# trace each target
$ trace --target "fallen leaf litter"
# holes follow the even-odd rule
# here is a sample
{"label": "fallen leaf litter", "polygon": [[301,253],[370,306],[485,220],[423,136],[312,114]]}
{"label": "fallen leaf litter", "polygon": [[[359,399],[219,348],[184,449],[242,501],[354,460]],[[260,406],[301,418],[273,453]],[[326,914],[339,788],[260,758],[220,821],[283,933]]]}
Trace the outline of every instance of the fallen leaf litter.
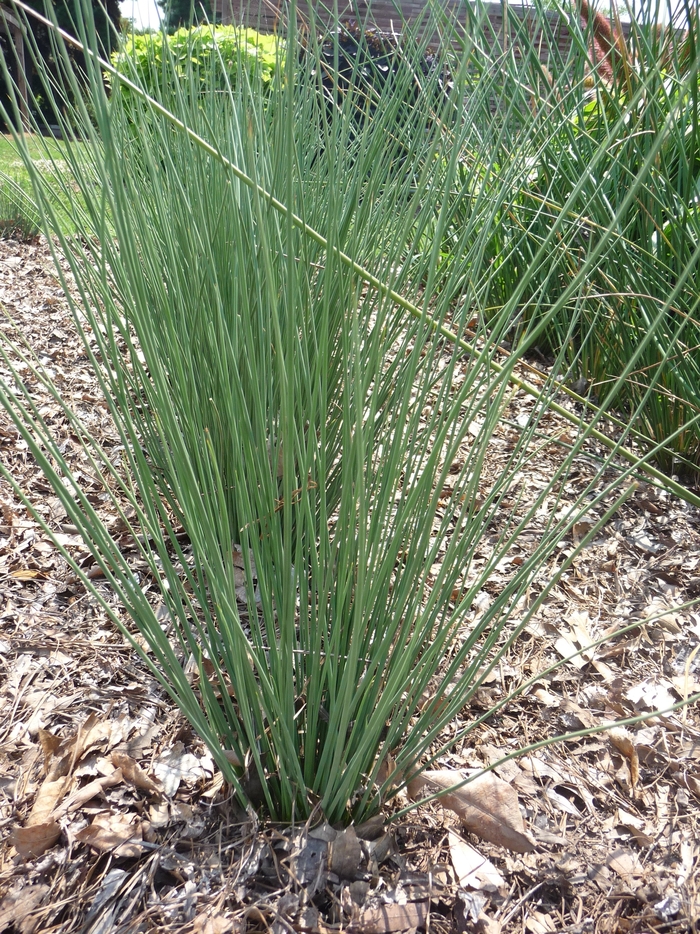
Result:
{"label": "fallen leaf litter", "polygon": [[[210,755],[104,614],[86,597],[52,543],[0,479],[0,932],[186,931],[201,934],[262,931],[437,932],[599,932],[603,934],[695,931],[700,912],[699,873],[700,731],[696,707],[541,750],[497,766],[482,801],[472,785],[452,811],[435,801],[389,824],[378,821],[343,830],[319,823],[290,828],[267,825],[234,807]],[[534,679],[524,694],[486,720],[437,762],[421,790],[424,795],[457,771],[468,774],[537,739],[659,709],[700,690],[700,613],[678,607],[700,593],[700,514],[644,482],[582,553],[466,711],[450,728],[449,736],[527,679]],[[23,245],[6,240],[0,243],[0,300],[96,439],[119,458],[119,443],[74,327],[45,242]],[[66,548],[89,570],[88,554],[3,411],[0,415],[0,455]],[[53,425],[96,507],[105,506],[56,403],[34,386],[39,411]],[[532,409],[532,400],[517,394],[491,449],[489,470],[497,470]],[[519,554],[502,561],[471,611],[478,614],[498,592]],[[567,480],[565,494],[572,498],[596,469],[594,444]],[[526,476],[533,491],[548,482],[547,450]],[[633,622],[637,627],[601,646],[596,640]],[[590,529],[581,527],[561,547],[562,554]],[[546,416],[563,437],[568,427]],[[488,561],[487,539],[476,561]],[[104,516],[118,535],[118,517]]]}

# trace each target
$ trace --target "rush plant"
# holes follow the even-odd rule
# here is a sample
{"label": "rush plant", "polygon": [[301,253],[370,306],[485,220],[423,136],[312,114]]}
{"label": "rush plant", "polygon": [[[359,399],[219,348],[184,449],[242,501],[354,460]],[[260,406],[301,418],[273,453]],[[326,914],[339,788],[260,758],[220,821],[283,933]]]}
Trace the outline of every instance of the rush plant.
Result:
{"label": "rush plant", "polygon": [[12,239],[24,242],[30,242],[38,238],[40,233],[39,222],[36,209],[27,194],[16,180],[0,172],[0,239]]}
{"label": "rush plant", "polygon": [[[290,30],[283,76],[265,97],[243,67],[225,90],[201,94],[201,74],[187,69],[166,109],[124,68],[111,81],[129,81],[129,96],[105,93],[102,65],[89,56],[90,96],[65,117],[56,96],[57,118],[80,128],[85,144],[72,162],[73,178],[59,195],[81,236],[62,235],[55,199],[19,137],[44,223],[78,284],[71,308],[120,438],[120,465],[55,392],[98,484],[154,580],[161,612],[136,584],[130,563],[82,487],[21,377],[0,385],[0,398],[130,617],[125,623],[78,567],[74,568],[202,736],[242,803],[247,801],[249,776],[258,778],[267,812],[278,820],[304,817],[318,807],[329,821],[367,817],[437,755],[441,732],[474,695],[572,559],[553,561],[571,526],[598,509],[591,536],[628,494],[641,461],[614,441],[600,470],[563,510],[562,491],[578,455],[601,425],[579,421],[546,488],[526,496],[521,471],[551,443],[545,430],[567,365],[562,354],[536,396],[531,420],[511,438],[508,460],[493,473],[489,454],[517,382],[517,359],[501,357],[501,343],[521,314],[521,297],[546,266],[584,181],[531,249],[512,294],[482,316],[483,291],[497,271],[487,250],[515,192],[529,187],[532,161],[541,151],[540,125],[519,112],[522,142],[507,166],[494,162],[491,97],[476,87],[467,118],[463,98],[474,78],[475,49],[467,38],[450,66],[454,88],[432,87],[444,71],[397,68],[371,102],[371,118],[359,122],[356,113],[368,104],[350,81],[330,106],[320,69],[302,65]],[[537,286],[522,348],[532,346],[575,293]],[[456,193],[470,202],[469,232],[460,234],[455,261],[446,274],[441,257]],[[576,283],[593,274],[617,236],[617,215],[612,215],[582,259]],[[513,575],[486,609],[472,609],[498,564],[517,551]],[[21,357],[49,391],[53,385],[27,347],[5,336],[1,350],[8,366]],[[627,211],[653,165],[652,151],[628,188]],[[68,86],[74,80],[59,34],[55,52]],[[163,45],[162,70],[174,81],[178,64]],[[594,185],[601,159],[594,153],[585,182]],[[423,56],[426,49],[414,35],[405,54]],[[87,19],[81,42],[97,48]],[[408,94],[408,81],[420,81],[425,93]],[[488,543],[488,561],[474,562]]]}
{"label": "rush plant", "polygon": [[[604,399],[624,419],[633,421],[639,443],[658,448],[657,461],[668,472],[695,474],[700,460],[699,384],[700,312],[697,286],[700,257],[700,129],[698,57],[699,23],[697,2],[679,6],[646,0],[623,12],[632,17],[624,39],[615,4],[610,14],[592,11],[584,0],[555,6],[560,23],[566,23],[571,35],[571,53],[563,59],[555,41],[552,19],[530,7],[510,18],[514,36],[507,40],[521,52],[517,82],[507,66],[497,69],[491,64],[509,59],[504,37],[483,35],[475,94],[489,96],[494,113],[489,127],[494,161],[501,176],[512,172],[512,160],[525,160],[530,175],[514,172],[510,197],[495,202],[487,252],[494,271],[479,282],[482,306],[487,317],[517,293],[520,298],[512,340],[517,344],[519,330],[529,339],[523,321],[568,294],[559,314],[552,316],[540,343],[544,353],[566,353],[574,378],[592,384],[592,398]],[[470,198],[453,199],[454,216],[443,243],[445,270],[462,253],[465,239],[475,236]],[[459,182],[464,192],[475,182],[469,153]],[[543,242],[550,242],[549,261],[532,270],[533,260]],[[481,184],[499,189],[503,180],[483,171]],[[551,239],[550,230],[556,219],[558,233]],[[618,227],[608,236],[613,216]]]}

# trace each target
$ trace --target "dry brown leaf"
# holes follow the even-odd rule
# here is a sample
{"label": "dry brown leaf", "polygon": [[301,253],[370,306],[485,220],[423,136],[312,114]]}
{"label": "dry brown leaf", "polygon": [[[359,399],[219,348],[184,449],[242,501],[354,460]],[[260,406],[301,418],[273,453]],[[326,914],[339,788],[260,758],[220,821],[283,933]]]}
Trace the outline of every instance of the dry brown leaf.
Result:
{"label": "dry brown leaf", "polygon": [[[691,672],[688,664],[687,669],[683,675],[671,675],[670,680],[673,685],[682,698],[686,701],[689,695],[695,693],[700,690],[700,676],[696,673]],[[687,714],[687,707],[683,711]],[[695,648],[700,648],[700,645]]]}
{"label": "dry brown leaf", "polygon": [[97,815],[91,824],[76,834],[76,839],[89,845],[99,852],[111,852],[116,858],[137,858],[143,850],[140,844],[142,837],[142,829],[141,822],[131,815],[108,812],[104,812]]}
{"label": "dry brown leaf", "polygon": [[617,820],[619,824],[628,829],[635,829],[640,831],[644,829],[645,825],[645,820],[626,811],[622,808],[618,806],[617,815]]}
{"label": "dry brown leaf", "polygon": [[388,934],[388,932],[404,931],[424,926],[429,913],[429,901],[411,902],[404,905],[388,904],[364,909],[357,918],[349,923],[346,929],[350,934]]}
{"label": "dry brown leaf", "polygon": [[560,707],[562,718],[567,729],[577,730],[582,728],[589,729],[595,727],[600,721],[591,711],[587,710],[568,698],[561,698]]}
{"label": "dry brown leaf", "polygon": [[663,710],[672,706],[677,700],[672,682],[666,679],[655,679],[649,678],[627,689],[623,695],[634,705],[636,710]]}
{"label": "dry brown leaf", "polygon": [[[384,836],[385,820],[383,814],[378,814],[369,818],[361,824],[356,825],[355,829],[359,838],[368,841],[374,841]],[[322,825],[331,833],[332,829],[327,825]]]}
{"label": "dry brown leaf", "polygon": [[41,823],[37,823],[16,829],[11,837],[11,841],[21,858],[25,860],[37,858],[53,846],[61,836],[61,828],[55,820],[48,820]]}
{"label": "dry brown leaf", "polygon": [[572,530],[574,545],[579,546],[580,542],[594,527],[594,522],[590,520],[582,520],[573,524]]}
{"label": "dry brown leaf", "polygon": [[690,774],[684,774],[680,783],[698,798],[700,799],[700,779]]}
{"label": "dry brown leaf", "polygon": [[459,889],[456,894],[454,917],[457,931],[462,934],[500,934],[501,925],[495,922],[495,927],[491,926],[488,918],[483,910],[488,903],[487,897],[479,893]]}
{"label": "dry brown leaf", "polygon": [[572,665],[579,670],[583,669],[588,663],[586,659],[581,654],[578,647],[566,636],[562,634],[555,642],[555,647],[562,657],[567,660],[567,663]]}
{"label": "dry brown leaf", "polygon": [[362,849],[354,828],[349,827],[338,835],[330,844],[329,865],[330,870],[335,873],[342,879],[354,879],[362,858]]}
{"label": "dry brown leaf", "polygon": [[548,763],[536,756],[522,756],[517,761],[522,770],[540,780],[550,779],[557,784],[566,780],[564,772],[554,768]]}
{"label": "dry brown leaf", "polygon": [[91,713],[85,722],[79,729],[73,742],[72,753],[73,761],[77,764],[86,752],[98,746],[107,746],[111,735],[112,723],[108,720],[99,720],[97,714]]}
{"label": "dry brown leaf", "polygon": [[583,649],[587,649],[595,641],[590,631],[590,617],[588,611],[575,611],[570,614],[568,624],[577,642]]}
{"label": "dry brown leaf", "polygon": [[526,929],[531,934],[548,934],[557,930],[556,925],[550,915],[542,913],[534,910],[527,918],[525,925]]}
{"label": "dry brown leaf", "polygon": [[225,783],[225,782],[222,772],[217,772],[214,776],[211,782],[201,794],[201,797],[207,799],[213,799],[217,797]]}
{"label": "dry brown leaf", "polygon": [[153,770],[158,780],[162,782],[164,793],[171,798],[177,791],[181,782],[193,783],[207,777],[197,757],[191,753],[186,752],[183,742],[179,742],[163,753],[154,761]]}
{"label": "dry brown leaf", "polygon": [[554,646],[561,656],[567,660],[567,664],[572,665],[580,670],[586,667],[588,662],[581,653],[579,646],[574,644],[568,636],[560,635],[554,644]]}
{"label": "dry brown leaf", "polygon": [[611,668],[605,662],[595,657],[591,661],[593,666],[606,683],[611,684],[615,679],[615,674]]}
{"label": "dry brown leaf", "polygon": [[47,772],[45,780],[52,782],[64,777],[68,776],[71,766],[71,756],[66,753],[62,742],[58,750],[58,754],[53,757],[47,759]]}
{"label": "dry brown leaf", "polygon": [[497,919],[489,918],[486,914],[482,913],[477,920],[472,926],[470,934],[497,934],[501,934],[502,928],[501,924]]}
{"label": "dry brown leaf", "polygon": [[192,805],[179,801],[174,801],[169,804],[170,817],[172,820],[180,822],[187,822],[193,819],[194,811]]}
{"label": "dry brown leaf", "polygon": [[[295,929],[304,932],[310,932],[310,934],[334,934],[337,928],[328,928],[324,923],[319,911],[315,906],[312,905],[302,909],[298,912]],[[239,934],[234,926],[233,934]],[[243,930],[239,933],[243,934]]]}
{"label": "dry brown leaf", "polygon": [[98,721],[97,715],[92,712],[74,737],[62,740],[45,730],[39,730],[39,738],[48,771],[45,780],[39,792],[27,824],[43,822],[56,807],[68,784],[66,776],[80,760],[87,750],[108,742],[112,727],[111,721]]}
{"label": "dry brown leaf", "polygon": [[655,838],[650,836],[642,831],[640,831],[633,827],[630,827],[625,829],[627,829],[637,846],[641,849],[647,848],[652,846],[657,842]]}
{"label": "dry brown leaf", "polygon": [[48,764],[52,757],[56,755],[61,746],[62,740],[45,729],[38,730],[38,737],[44,756],[44,767],[48,769]]}
{"label": "dry brown leaf", "polygon": [[598,649],[592,647],[597,638],[591,634],[589,614],[585,611],[574,611],[568,621],[569,633],[560,632],[555,642],[555,646],[564,659],[565,657],[571,665],[580,670],[590,663],[608,683],[612,682],[615,676],[611,668],[597,657]]}
{"label": "dry brown leaf", "polygon": [[101,793],[106,788],[119,783],[123,780],[121,770],[117,769],[109,775],[93,781],[79,789],[67,798],[65,802],[56,808],[54,812],[54,817],[59,817],[76,810]]}
{"label": "dry brown leaf", "polygon": [[463,888],[482,889],[488,891],[496,890],[506,883],[502,875],[490,861],[456,834],[450,831],[449,836],[449,845],[452,862],[459,884]]}
{"label": "dry brown leaf", "polygon": [[611,742],[616,749],[627,758],[629,766],[630,778],[630,785],[633,791],[635,789],[639,779],[639,759],[637,751],[631,735],[625,728],[619,727],[615,727],[607,731],[608,736]]}
{"label": "dry brown leaf", "polygon": [[619,849],[610,854],[607,860],[607,865],[617,873],[628,886],[635,887],[635,877],[641,877],[644,873],[644,869],[637,855],[634,851],[625,849]]}
{"label": "dry brown leaf", "polygon": [[170,806],[167,800],[162,800],[150,805],[149,811],[149,821],[154,828],[161,828],[167,826],[171,821]]}
{"label": "dry brown leaf", "polygon": [[[533,840],[526,834],[515,790],[491,772],[486,772],[455,791],[448,792],[440,796],[440,804],[456,812],[464,827],[481,838],[519,853],[533,852],[535,845]],[[408,784],[408,793],[414,800],[432,795],[453,787],[469,777],[462,771],[438,770],[425,772]]]}
{"label": "dry brown leaf", "polygon": [[10,573],[10,577],[22,581],[27,581],[35,579],[35,578],[45,576],[46,572],[42,570],[32,569],[18,569]]}
{"label": "dry brown leaf", "polygon": [[35,801],[26,822],[26,827],[42,824],[49,820],[68,789],[69,783],[69,778],[65,776],[55,780],[45,779],[38,791]]}
{"label": "dry brown leaf", "polygon": [[243,767],[244,763],[241,760],[237,753],[233,750],[225,749],[223,751],[225,757],[229,763],[235,767]]}
{"label": "dry brown leaf", "polygon": [[163,789],[162,783],[151,778],[132,757],[123,752],[115,751],[111,754],[111,761],[115,768],[121,770],[125,781],[144,791],[153,794],[158,794],[162,793]]}
{"label": "dry brown leaf", "polygon": [[206,911],[195,917],[192,923],[192,930],[193,934],[227,934],[233,930],[233,922],[220,914]]}
{"label": "dry brown leaf", "polygon": [[34,930],[39,920],[27,923],[29,917],[35,909],[42,901],[50,889],[48,885],[36,884],[38,885],[27,885],[19,891],[6,895],[0,908],[0,934],[5,931],[8,927],[13,926],[16,931],[25,931]]}

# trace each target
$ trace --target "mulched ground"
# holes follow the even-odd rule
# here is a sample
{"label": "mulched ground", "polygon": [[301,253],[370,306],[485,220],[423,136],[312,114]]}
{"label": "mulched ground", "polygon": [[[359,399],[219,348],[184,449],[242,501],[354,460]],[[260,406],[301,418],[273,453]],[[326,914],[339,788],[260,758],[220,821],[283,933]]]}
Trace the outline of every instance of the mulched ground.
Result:
{"label": "mulched ground", "polygon": [[[700,926],[700,719],[696,705],[666,716],[651,716],[627,730],[612,730],[542,749],[496,767],[496,775],[515,797],[530,845],[521,854],[469,832],[455,811],[434,803],[397,818],[343,831],[318,821],[292,828],[268,825],[235,807],[210,756],[114,626],[75,581],[65,561],[4,480],[0,482],[0,932],[192,932],[198,934],[347,931],[365,934],[399,931],[605,934],[696,931]],[[680,606],[700,594],[700,511],[643,482],[573,565],[464,716],[465,724],[526,680],[533,680],[520,697],[490,717],[437,763],[440,769],[475,769],[539,739],[665,708],[700,690],[700,613]],[[0,301],[100,443],[118,455],[116,437],[73,324],[46,245],[0,241]],[[0,458],[69,551],[89,569],[89,556],[4,412],[0,412]],[[38,405],[80,471],[81,449],[52,398],[42,393],[26,371]],[[511,433],[527,421],[533,403],[518,394],[494,443],[491,470],[508,455]],[[591,446],[563,492],[573,497],[595,470],[596,450]],[[632,629],[549,674],[547,668],[607,633],[634,624]],[[525,486],[537,490],[548,478],[547,454],[531,464]],[[474,613],[496,594],[509,574],[507,563],[496,572]],[[486,796],[484,808],[497,823],[501,814]]]}

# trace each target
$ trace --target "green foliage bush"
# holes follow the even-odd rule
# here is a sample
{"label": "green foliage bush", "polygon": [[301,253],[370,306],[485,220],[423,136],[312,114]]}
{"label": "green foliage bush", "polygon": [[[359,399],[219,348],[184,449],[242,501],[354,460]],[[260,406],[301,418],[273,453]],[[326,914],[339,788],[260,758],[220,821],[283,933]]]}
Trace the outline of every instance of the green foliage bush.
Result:
{"label": "green foliage bush", "polygon": [[[321,79],[325,97],[331,105],[342,106],[343,99],[351,87],[357,100],[355,118],[360,124],[365,118],[374,116],[379,103],[386,107],[387,101],[381,97],[387,89],[391,91],[391,97],[396,98],[399,88],[401,107],[397,109],[395,122],[397,126],[408,119],[406,111],[415,107],[420,97],[427,92],[436,111],[442,110],[449,93],[451,77],[445,65],[445,53],[429,50],[424,41],[416,41],[414,36],[399,37],[373,29],[361,29],[355,22],[348,22],[326,35],[318,50],[318,61],[321,66]],[[314,49],[307,49],[307,55],[313,66],[317,63]],[[436,117],[427,109],[429,117]]]}
{"label": "green foliage bush", "polygon": [[[648,31],[633,23],[626,44],[619,36],[617,57],[612,58],[608,77],[575,103],[570,130],[547,141],[531,196],[570,205],[572,219],[558,259],[560,281],[564,288],[578,269],[578,257],[594,249],[601,227],[613,211],[621,219],[608,256],[587,283],[578,333],[572,333],[566,321],[556,321],[549,338],[556,348],[568,341],[568,354],[577,362],[581,375],[592,381],[597,399],[610,398],[645,438],[667,447],[655,458],[665,470],[694,473],[700,463],[700,425],[692,420],[700,411],[700,355],[697,279],[700,242],[700,218],[697,207],[700,184],[700,82],[695,51],[699,35],[697,18],[690,19],[688,32]],[[600,151],[604,153],[594,177],[576,192],[577,181]],[[634,178],[652,163],[654,167],[631,199]],[[656,311],[668,302],[668,314],[659,318]],[[567,174],[558,171],[563,162],[570,167]],[[677,351],[669,357],[668,348],[674,344]]]}
{"label": "green foliage bush", "polygon": [[[177,79],[194,78],[194,86],[199,86],[203,94],[207,90],[226,91],[228,86],[234,86],[244,73],[253,81],[258,81],[266,90],[284,64],[284,42],[274,35],[265,35],[254,30],[233,26],[200,25],[192,29],[183,28],[170,35],[159,33],[129,36],[120,49],[113,54],[112,61],[119,73],[137,81],[154,98],[172,97],[176,90],[174,83]],[[128,96],[131,92],[125,85],[119,83],[120,94]]]}

